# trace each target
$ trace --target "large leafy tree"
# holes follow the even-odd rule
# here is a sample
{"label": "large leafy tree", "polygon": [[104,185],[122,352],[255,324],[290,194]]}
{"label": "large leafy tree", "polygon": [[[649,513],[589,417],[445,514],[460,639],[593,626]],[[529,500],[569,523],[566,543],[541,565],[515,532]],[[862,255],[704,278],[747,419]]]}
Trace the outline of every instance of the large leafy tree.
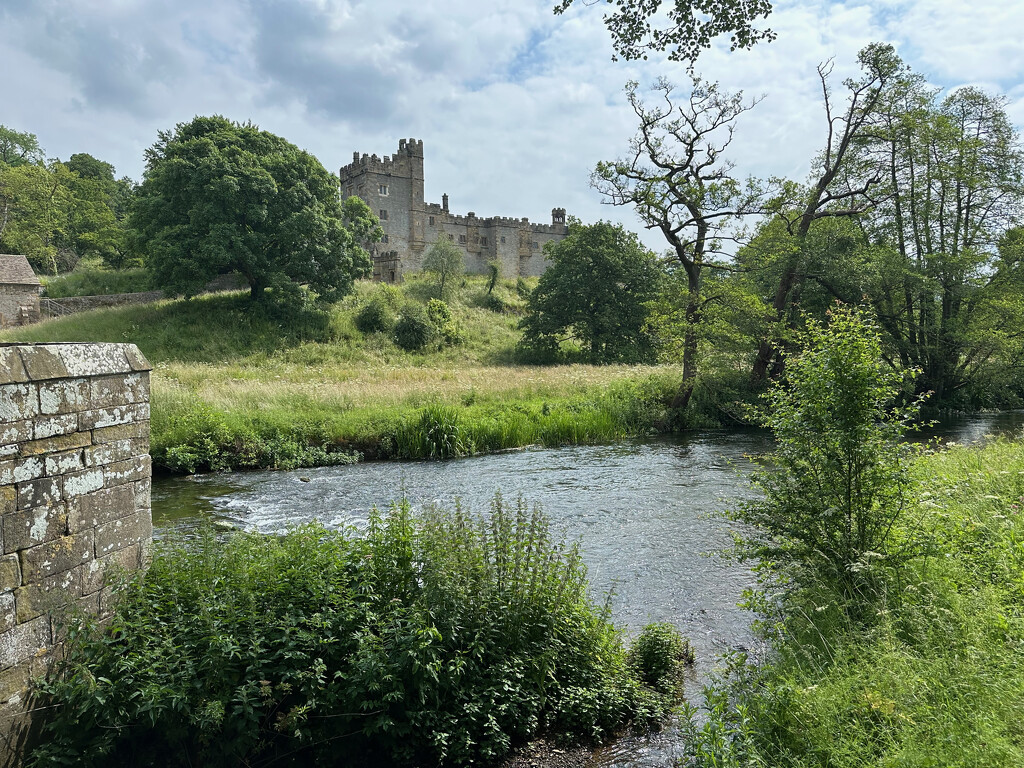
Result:
{"label": "large leafy tree", "polygon": [[661,272],[655,256],[642,246],[635,234],[626,231],[620,226],[605,222],[587,225],[572,219],[568,236],[562,241],[546,246],[549,265],[529,299],[528,314],[522,322],[525,346],[557,355],[563,341],[575,341],[584,347],[592,363],[627,362],[649,362],[654,356],[653,339],[646,326],[650,309],[648,304],[656,295]]}
{"label": "large leafy tree", "polygon": [[267,288],[306,284],[323,300],[330,301],[350,290],[354,279],[370,274],[371,260],[362,243],[378,240],[383,232],[369,208],[356,196],[340,202],[337,179],[315,158],[282,138],[250,124],[238,124],[220,116],[196,118],[160,134],[157,143],[146,152],[146,173],[131,209],[130,222],[157,284],[168,292],[195,295],[215,276],[236,271],[248,281],[252,298],[259,299]]}
{"label": "large leafy tree", "polygon": [[[760,29],[755,25],[771,13],[772,7],[770,0],[615,0],[615,11],[604,15],[604,22],[611,35],[616,54],[627,60],[646,59],[649,52],[665,52],[669,60],[694,63],[702,51],[709,48],[715,38],[728,34],[732,49],[749,48],[759,41],[771,41],[776,35],[769,29]],[[595,0],[560,0],[554,9],[556,14],[562,14],[577,1],[584,5],[596,4]]]}

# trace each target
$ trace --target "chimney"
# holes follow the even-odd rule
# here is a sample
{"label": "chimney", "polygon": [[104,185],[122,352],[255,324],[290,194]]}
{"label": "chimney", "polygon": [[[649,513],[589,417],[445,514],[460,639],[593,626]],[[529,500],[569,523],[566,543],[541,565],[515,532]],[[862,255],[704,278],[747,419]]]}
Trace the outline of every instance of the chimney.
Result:
{"label": "chimney", "polygon": [[442,209],[446,214],[449,210],[449,198],[447,193],[442,194]]}

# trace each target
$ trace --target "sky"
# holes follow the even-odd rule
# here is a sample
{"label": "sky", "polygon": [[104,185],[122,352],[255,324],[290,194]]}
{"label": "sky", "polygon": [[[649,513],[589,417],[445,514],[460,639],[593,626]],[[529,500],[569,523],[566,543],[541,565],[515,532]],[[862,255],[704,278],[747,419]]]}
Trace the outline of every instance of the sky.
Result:
{"label": "sky", "polygon": [[[351,161],[353,151],[384,155],[396,153],[400,137],[424,140],[426,199],[434,203],[448,192],[452,212],[522,217],[549,224],[551,208],[560,207],[587,222],[608,218],[640,232],[641,225],[630,210],[605,205],[588,180],[596,162],[624,156],[637,126],[622,89],[630,79],[647,89],[659,76],[684,86],[689,82],[685,67],[655,55],[647,62],[612,62],[611,40],[602,22],[603,3],[577,4],[562,16],[553,16],[551,0],[0,0],[1,125],[35,134],[48,157],[65,159],[81,151],[113,164],[118,174],[142,179],[145,151],[163,131],[202,113],[253,122],[311,152],[331,171]],[[741,176],[805,178],[826,132],[816,65],[834,59],[836,96],[842,93],[841,78],[857,74],[856,52],[871,42],[891,42],[905,62],[935,86],[946,90],[971,85],[1007,97],[1007,111],[1018,129],[1024,125],[1024,17],[1019,0],[803,0],[780,0],[767,23],[777,34],[776,41],[735,53],[720,45],[701,56],[696,71],[704,79],[763,100],[740,120],[729,156]],[[642,233],[649,247],[664,250],[655,233]]]}

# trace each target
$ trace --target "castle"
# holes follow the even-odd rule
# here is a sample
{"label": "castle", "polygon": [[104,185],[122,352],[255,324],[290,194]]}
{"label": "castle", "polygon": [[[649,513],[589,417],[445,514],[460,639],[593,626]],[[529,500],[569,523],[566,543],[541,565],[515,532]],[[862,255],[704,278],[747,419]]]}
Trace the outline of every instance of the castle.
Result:
{"label": "castle", "polygon": [[422,140],[401,139],[397,153],[389,157],[354,153],[352,163],[341,168],[340,173],[342,199],[356,194],[378,215],[384,234],[382,241],[371,246],[375,281],[400,282],[404,273],[421,270],[424,253],[441,237],[447,237],[463,251],[467,273],[487,273],[489,261],[499,261],[503,277],[541,275],[546,265],[542,248],[546,242],[562,240],[568,233],[565,208],[554,208],[551,225],[533,224],[526,218],[519,219],[502,217],[479,218],[472,212],[462,216],[449,213],[447,193],[443,195],[441,204],[424,202],[424,153]]}

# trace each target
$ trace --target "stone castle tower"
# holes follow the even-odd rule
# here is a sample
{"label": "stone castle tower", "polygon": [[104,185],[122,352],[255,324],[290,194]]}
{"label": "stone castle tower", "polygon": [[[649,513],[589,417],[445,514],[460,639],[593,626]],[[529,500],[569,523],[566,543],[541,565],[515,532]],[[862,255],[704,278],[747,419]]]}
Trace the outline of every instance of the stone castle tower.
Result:
{"label": "stone castle tower", "polygon": [[378,216],[385,234],[383,241],[370,246],[374,264],[374,279],[389,282],[399,282],[404,272],[420,271],[425,251],[441,237],[446,237],[463,250],[467,273],[486,273],[488,262],[499,261],[504,277],[534,276],[542,273],[546,265],[542,249],[545,242],[562,240],[568,232],[565,209],[553,208],[551,225],[532,224],[527,218],[478,218],[472,211],[463,216],[451,214],[448,208],[448,194],[443,195],[441,204],[424,202],[424,153],[422,140],[402,139],[397,152],[389,157],[353,153],[353,161],[339,170],[342,198],[357,194]]}

